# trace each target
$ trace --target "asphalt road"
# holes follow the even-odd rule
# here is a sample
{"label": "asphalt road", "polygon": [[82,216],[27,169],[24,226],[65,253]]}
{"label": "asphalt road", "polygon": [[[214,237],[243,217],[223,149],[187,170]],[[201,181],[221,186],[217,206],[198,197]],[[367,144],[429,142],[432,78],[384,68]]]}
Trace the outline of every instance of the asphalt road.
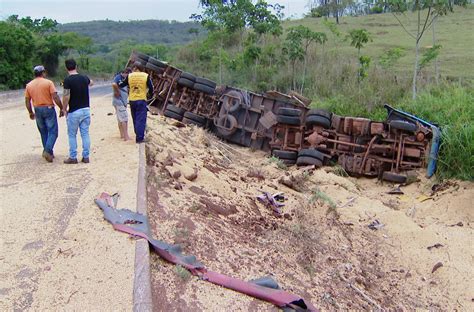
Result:
{"label": "asphalt road", "polygon": [[[94,198],[101,192],[120,193],[119,207],[134,209],[136,201],[136,193],[138,162],[138,145],[132,140],[124,142],[119,138],[116,117],[110,114],[114,112],[111,102],[110,85],[91,87],[91,162],[87,164],[66,165],[62,161],[68,157],[68,138],[65,118],[58,118],[59,136],[54,149],[55,158],[53,163],[48,163],[41,157],[42,147],[35,121],[28,119],[20,90],[9,108],[0,103],[0,219],[2,223],[0,227],[0,311],[132,311],[133,303],[134,241],[114,230],[104,219],[102,213],[94,203]],[[80,135],[78,135],[79,156],[82,150]]]}

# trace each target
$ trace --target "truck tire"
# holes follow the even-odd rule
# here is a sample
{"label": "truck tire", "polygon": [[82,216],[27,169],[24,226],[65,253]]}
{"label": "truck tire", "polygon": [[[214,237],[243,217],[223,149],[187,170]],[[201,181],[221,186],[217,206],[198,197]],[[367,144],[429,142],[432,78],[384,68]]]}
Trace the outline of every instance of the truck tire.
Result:
{"label": "truck tire", "polygon": [[298,157],[310,157],[318,159],[321,161],[325,160],[324,159],[324,155],[320,152],[318,150],[312,149],[303,149],[298,152]]}
{"label": "truck tire", "polygon": [[312,109],[308,111],[307,116],[314,115],[321,116],[327,118],[329,120],[331,120],[332,115],[333,114],[325,110],[319,109]]}
{"label": "truck tire", "polygon": [[146,64],[147,60],[148,62],[149,56],[140,52],[134,52],[135,56],[140,59],[144,61],[145,61]]}
{"label": "truck tire", "polygon": [[296,160],[298,156],[298,153],[294,151],[277,150],[273,150],[272,153],[272,155],[282,160]]}
{"label": "truck tire", "polygon": [[289,108],[282,107],[278,109],[278,115],[288,116],[295,117],[300,117],[302,112],[299,109]]}
{"label": "truck tire", "polygon": [[184,114],[184,118],[195,121],[196,122],[200,124],[205,125],[206,121],[206,118],[202,116],[195,114],[191,112],[185,112]]}
{"label": "truck tire", "polygon": [[331,124],[330,120],[328,118],[318,115],[309,115],[308,117],[307,115],[305,122],[306,126],[310,127],[311,126],[320,126],[326,129],[329,129]]}
{"label": "truck tire", "polygon": [[197,84],[201,84],[209,87],[215,90],[216,86],[217,86],[216,82],[213,81],[205,78],[200,77],[196,77],[195,81]]}
{"label": "truck tire", "polygon": [[383,171],[382,179],[386,181],[397,183],[406,183],[407,179],[407,176],[391,172],[387,171],[385,171],[384,173]]}
{"label": "truck tire", "polygon": [[193,75],[187,72],[182,72],[180,76],[180,78],[184,78],[194,82],[196,81],[196,77]]}
{"label": "truck tire", "polygon": [[168,104],[166,107],[166,110],[170,111],[176,114],[183,116],[186,111],[186,110],[182,108],[172,104]]}
{"label": "truck tire", "polygon": [[197,83],[194,83],[193,88],[194,89],[198,91],[202,92],[206,94],[213,95],[215,94],[215,88],[216,87],[212,88],[210,86],[199,83],[195,82]]}
{"label": "truck tire", "polygon": [[164,64],[163,62],[152,57],[149,57],[148,59],[148,63],[150,63],[161,68],[164,68],[168,66],[165,62]]}
{"label": "truck tire", "polygon": [[204,128],[206,124],[200,123],[192,119],[189,119],[185,117],[183,117],[182,122],[185,124],[191,125],[189,124],[195,125],[199,127]]}
{"label": "truck tire", "polygon": [[185,78],[182,78],[178,79],[177,83],[182,86],[193,89],[194,83],[194,82]]}
{"label": "truck tire", "polygon": [[300,156],[297,158],[296,165],[299,166],[313,165],[317,167],[319,167],[318,168],[323,166],[323,165],[322,161],[316,158],[304,156]]}
{"label": "truck tire", "polygon": [[161,72],[163,72],[163,69],[162,68],[155,65],[149,62],[145,65],[145,69],[146,68],[158,73]]}
{"label": "truck tire", "polygon": [[299,117],[288,116],[282,115],[277,115],[276,118],[277,122],[282,124],[299,126],[300,124],[301,126],[301,121]]}
{"label": "truck tire", "polygon": [[391,120],[389,124],[391,128],[401,130],[412,132],[414,132],[417,130],[417,126],[414,124],[410,123],[406,121],[400,120]]}
{"label": "truck tire", "polygon": [[167,109],[167,110],[164,111],[163,115],[166,117],[172,118],[180,121],[183,119],[183,116],[176,113]]}

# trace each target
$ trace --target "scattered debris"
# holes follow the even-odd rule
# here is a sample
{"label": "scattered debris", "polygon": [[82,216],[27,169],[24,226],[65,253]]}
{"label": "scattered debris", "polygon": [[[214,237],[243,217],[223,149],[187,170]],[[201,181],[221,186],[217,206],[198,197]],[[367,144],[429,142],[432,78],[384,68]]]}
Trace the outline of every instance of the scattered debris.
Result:
{"label": "scattered debris", "polygon": [[427,249],[430,250],[434,248],[437,248],[435,249],[440,248],[445,246],[439,243],[437,243],[431,246],[428,246]]}
{"label": "scattered debris", "polygon": [[247,175],[247,177],[251,178],[255,178],[259,180],[260,181],[265,180],[265,177],[263,171],[259,169],[251,168],[253,169],[250,169]]}
{"label": "scattered debris", "polygon": [[421,196],[417,197],[417,199],[420,203],[423,202],[427,201],[428,200],[433,199],[432,197],[424,195],[419,195]]}
{"label": "scattered debris", "polygon": [[368,302],[376,307],[379,311],[383,311],[382,307],[373,299],[366,294],[364,292],[354,285],[347,279],[341,274],[339,274],[339,276],[344,282],[348,283],[348,286],[354,290],[359,294]]}
{"label": "scattered debris", "polygon": [[196,180],[196,179],[198,176],[198,170],[195,168],[193,173],[192,173],[188,175],[184,175],[184,176],[187,180],[192,181]]}
{"label": "scattered debris", "polygon": [[433,273],[439,269],[439,268],[443,267],[443,263],[441,262],[439,262],[435,264],[433,268],[431,273]]}
{"label": "scattered debris", "polygon": [[459,221],[461,222],[457,222],[459,223],[448,225],[451,227],[460,226],[458,227],[463,227],[464,226],[463,222]]}
{"label": "scattered debris", "polygon": [[432,190],[431,195],[431,196],[435,195],[435,194],[446,190],[450,188],[451,187],[455,188],[455,190],[459,189],[459,185],[458,183],[453,181],[448,180],[441,183],[435,184],[434,184],[431,189]]}
{"label": "scattered debris", "polygon": [[107,116],[112,116],[113,114],[114,113],[109,113],[111,112],[107,113]]}
{"label": "scattered debris", "polygon": [[402,195],[405,193],[401,190],[400,185],[398,185],[398,186],[394,188],[387,192],[387,194],[394,195]]}
{"label": "scattered debris", "polygon": [[378,230],[384,227],[385,225],[378,220],[377,219],[375,220],[368,225],[368,228],[372,230]]}
{"label": "scattered debris", "polygon": [[306,190],[307,188],[305,184],[306,184],[307,178],[308,180],[307,175],[303,174],[301,174],[296,176],[294,175],[287,176],[283,176],[277,181],[280,183],[298,192],[302,192]]}
{"label": "scattered debris", "polygon": [[[172,245],[162,241],[153,238],[149,227],[149,223],[146,216],[126,209],[122,209],[118,210],[113,207],[113,202],[111,196],[106,193],[102,193],[95,201],[104,214],[105,219],[111,223],[116,230],[146,239],[151,245],[153,250],[166,260],[187,270],[191,274],[199,277],[201,280],[225,287],[271,303],[281,308],[291,308],[301,311],[317,311],[317,309],[308,301],[299,296],[292,294],[280,289],[274,280],[269,277],[252,281],[246,281],[209,270],[193,256],[184,256],[181,245]],[[141,222],[134,224],[124,224],[124,220],[136,220]],[[273,286],[269,287],[269,280]]]}
{"label": "scattered debris", "polygon": [[278,215],[282,215],[281,214],[280,208],[284,206],[283,201],[285,200],[284,193],[280,192],[279,193],[271,194],[267,192],[263,192],[261,195],[257,196],[258,201],[259,201],[267,207],[268,207],[272,208],[273,212]]}
{"label": "scattered debris", "polygon": [[351,197],[346,203],[337,207],[338,208],[343,208],[347,206],[352,206],[352,204],[356,199],[358,197]]}
{"label": "scattered debris", "polygon": [[178,171],[173,172],[172,176],[174,179],[178,179],[180,178],[182,174],[181,175],[181,171],[177,170]]}

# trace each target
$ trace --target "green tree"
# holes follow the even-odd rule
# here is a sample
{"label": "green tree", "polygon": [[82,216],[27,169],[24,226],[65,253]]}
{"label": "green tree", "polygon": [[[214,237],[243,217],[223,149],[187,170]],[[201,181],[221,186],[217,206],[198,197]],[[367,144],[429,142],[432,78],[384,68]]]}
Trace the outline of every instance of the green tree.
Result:
{"label": "green tree", "polygon": [[284,48],[284,52],[288,57],[291,62],[292,67],[293,85],[293,89],[297,90],[295,74],[296,65],[298,61],[303,61],[303,67],[302,82],[300,88],[300,92],[303,92],[306,77],[308,52],[311,45],[314,43],[324,44],[327,40],[326,34],[321,32],[315,32],[306,27],[302,25],[297,26],[289,28],[288,31]]}
{"label": "green tree", "polygon": [[34,52],[36,50],[35,61],[44,65],[50,75],[55,76],[56,74],[59,62],[59,56],[63,54],[69,47],[64,39],[63,35],[56,32],[58,23],[55,20],[43,17],[42,19],[33,19],[30,17],[19,18],[18,15],[12,15],[7,18],[8,22],[13,24],[22,26],[31,31],[33,35],[33,39],[35,43]]}
{"label": "green tree", "polygon": [[32,59],[34,51],[34,47],[33,36],[29,30],[23,26],[8,22],[0,22],[0,87],[5,86],[10,89],[19,88],[23,87],[26,82],[32,78]]}
{"label": "green tree", "polygon": [[[420,50],[420,42],[426,32],[439,17],[447,14],[453,11],[453,5],[463,5],[466,1],[440,0],[387,0],[386,5],[390,8],[393,15],[404,30],[415,42],[415,58],[412,83],[412,98],[415,99],[417,94],[417,79],[420,68],[420,60],[419,56]],[[403,23],[399,17],[399,15],[408,11],[415,12],[414,17],[415,31],[410,31],[407,26],[408,22]]]}
{"label": "green tree", "polygon": [[372,41],[372,37],[370,33],[365,29],[353,29],[349,31],[349,32],[348,38],[351,40],[350,45],[354,47],[358,50],[358,57],[360,57],[360,51],[368,42]]}

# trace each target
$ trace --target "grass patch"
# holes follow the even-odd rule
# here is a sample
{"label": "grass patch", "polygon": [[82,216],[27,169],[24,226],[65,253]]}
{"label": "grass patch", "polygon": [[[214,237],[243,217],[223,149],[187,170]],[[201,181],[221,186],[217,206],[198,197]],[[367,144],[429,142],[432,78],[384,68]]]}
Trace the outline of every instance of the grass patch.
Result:
{"label": "grass patch", "polygon": [[317,188],[312,191],[312,195],[310,198],[310,203],[313,203],[317,201],[328,204],[328,205],[331,209],[335,209],[337,206],[335,202],[325,193]]}
{"label": "grass patch", "polygon": [[176,265],[174,268],[174,270],[175,274],[179,277],[184,281],[188,281],[191,277],[191,273],[185,268],[180,265]]}
{"label": "grass patch", "polygon": [[279,169],[286,170],[288,169],[288,166],[280,159],[274,156],[270,156],[268,161],[271,165],[273,162]]}

